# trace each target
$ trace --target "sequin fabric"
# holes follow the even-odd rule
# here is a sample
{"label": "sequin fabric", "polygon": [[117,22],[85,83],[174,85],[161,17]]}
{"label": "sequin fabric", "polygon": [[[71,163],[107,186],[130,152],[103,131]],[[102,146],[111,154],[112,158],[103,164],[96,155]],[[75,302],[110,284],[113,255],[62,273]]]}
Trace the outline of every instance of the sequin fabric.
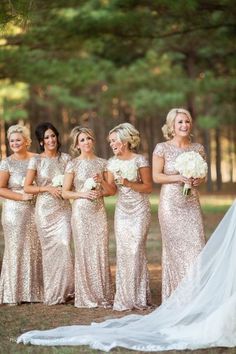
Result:
{"label": "sequin fabric", "polygon": [[[73,201],[72,210],[72,229],[75,251],[75,307],[104,307],[111,306],[113,295],[109,263],[108,250],[108,226],[106,213],[103,198],[99,198],[93,201],[83,198],[79,198]],[[79,191],[83,188],[85,181],[97,173],[102,173],[106,167],[107,161],[97,157],[91,160],[76,158],[67,164],[66,173],[73,173],[73,189]]]}
{"label": "sequin fabric", "polygon": [[[117,258],[116,271],[116,291],[113,309],[118,311],[129,310],[136,308],[141,309],[147,307],[151,302],[149,283],[149,277],[147,268],[146,251],[146,241],[151,218],[149,198],[148,194],[137,192],[128,187],[117,185],[118,191],[118,196],[115,213],[115,226],[116,245],[117,249],[116,254]],[[130,164],[133,170],[134,161],[137,169],[137,176],[136,181],[140,181],[139,168],[149,166],[148,161],[141,155],[137,155],[134,159],[130,160]],[[110,165],[113,165],[116,157],[112,157],[108,162],[108,171]],[[127,160],[119,160],[119,164],[125,164],[128,169]],[[124,170],[123,165],[119,170]]]}
{"label": "sequin fabric", "polygon": [[[182,195],[182,186],[176,182],[170,184],[162,184],[160,195],[160,201],[158,211],[158,215],[162,237],[162,301],[166,300],[175,289],[183,278],[192,263],[193,263],[205,244],[205,237],[201,210],[197,188],[192,188],[190,197]],[[183,149],[175,146],[167,142],[157,144],[153,153],[164,159],[164,173],[167,175],[173,175],[179,173],[174,169],[175,160],[182,152],[193,151],[200,153],[205,158],[204,148],[201,144],[193,143],[188,147]]]}
{"label": "sequin fabric", "polygon": [[[5,245],[0,282],[0,304],[7,303],[36,302],[41,302],[43,298],[42,259],[41,254],[41,249],[34,218],[35,207],[32,201],[16,201],[8,199],[3,199],[2,216],[2,221]],[[0,170],[8,172],[10,176],[8,182],[8,188],[13,191],[19,193],[23,193],[23,180],[26,174],[28,164],[29,160],[16,161],[10,156],[1,162]]]}
{"label": "sequin fabric", "polygon": [[[74,282],[73,265],[71,249],[71,206],[69,201],[57,198],[46,192],[38,194],[36,205],[36,224],[42,248],[44,288],[44,304],[51,305],[65,302],[67,298],[72,296],[74,292]],[[30,159],[28,169],[36,170],[36,182],[38,186],[44,186],[52,184],[52,179],[58,175],[64,174],[66,165],[70,159],[69,154],[61,153],[58,157],[52,158],[37,156]]]}

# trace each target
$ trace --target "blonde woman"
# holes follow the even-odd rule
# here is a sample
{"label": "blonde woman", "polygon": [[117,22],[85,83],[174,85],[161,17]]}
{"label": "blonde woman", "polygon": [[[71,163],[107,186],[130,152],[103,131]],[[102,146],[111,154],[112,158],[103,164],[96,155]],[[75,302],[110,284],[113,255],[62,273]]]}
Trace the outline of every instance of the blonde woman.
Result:
{"label": "blonde woman", "polygon": [[29,131],[27,127],[19,125],[13,125],[8,129],[7,136],[12,154],[0,163],[0,196],[4,199],[2,213],[2,221],[5,245],[0,282],[0,304],[16,305],[25,302],[41,302],[43,299],[43,287],[41,250],[34,220],[34,203],[32,203],[33,194],[24,193],[23,186],[29,160],[34,154],[28,151],[31,141]]}
{"label": "blonde woman", "polygon": [[113,309],[119,311],[146,308],[150,303],[150,297],[149,280],[145,250],[146,240],[150,222],[150,213],[149,194],[152,190],[151,170],[148,162],[144,156],[136,153],[136,149],[140,142],[139,132],[129,123],[123,123],[112,129],[109,133],[109,142],[115,156],[110,159],[107,167],[108,171],[107,180],[110,186],[109,194],[114,194],[118,191],[118,197],[115,214],[115,232],[117,248],[116,290]]}
{"label": "blonde woman", "polygon": [[94,152],[95,140],[93,130],[79,126],[72,129],[71,136],[73,140],[72,148],[72,152],[79,156],[75,158],[67,165],[62,194],[64,198],[73,200],[72,213],[72,229],[75,251],[75,306],[92,308],[97,307],[111,307],[113,292],[112,291],[109,262],[108,257],[108,226],[103,197],[103,187],[105,183],[104,178],[107,161],[96,156]]}
{"label": "blonde woman", "polygon": [[[204,179],[188,179],[178,173],[175,168],[175,160],[182,153],[190,151],[194,151],[205,157],[204,147],[200,144],[191,142],[192,118],[189,112],[182,108],[171,109],[167,116],[166,122],[162,129],[166,142],[157,144],[153,153],[153,178],[154,182],[162,184],[158,212],[159,220],[161,229],[163,249],[162,254],[162,301],[166,300],[176,288],[181,280],[204,246],[205,240],[202,217],[197,188],[200,184],[204,182]],[[187,183],[192,186],[190,197],[183,195],[182,188],[184,183]]]}

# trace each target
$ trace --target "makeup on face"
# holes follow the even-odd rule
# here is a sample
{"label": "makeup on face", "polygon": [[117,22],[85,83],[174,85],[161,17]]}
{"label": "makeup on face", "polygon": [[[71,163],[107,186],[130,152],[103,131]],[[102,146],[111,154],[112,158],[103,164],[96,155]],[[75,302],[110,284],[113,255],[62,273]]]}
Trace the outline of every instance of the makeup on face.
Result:
{"label": "makeup on face", "polygon": [[85,133],[80,133],[78,137],[77,147],[82,151],[87,152],[92,151],[94,146],[94,139],[93,141],[92,137]]}
{"label": "makeup on face", "polygon": [[57,141],[57,137],[53,130],[49,129],[45,131],[44,138],[44,149],[47,150],[52,150],[57,149],[58,142]]}
{"label": "makeup on face", "polygon": [[192,126],[192,122],[189,117],[185,114],[181,113],[178,113],[175,119],[174,125],[174,129],[175,135],[185,136],[190,134]]}
{"label": "makeup on face", "polygon": [[17,133],[12,133],[10,136],[9,143],[10,149],[14,152],[20,152],[21,150],[25,150],[27,148],[27,144],[26,139],[21,135],[23,134],[19,133],[15,132]]}
{"label": "makeup on face", "polygon": [[114,132],[110,134],[109,139],[110,147],[112,148],[114,155],[118,155],[122,154],[122,153],[124,150],[124,145],[122,141],[120,141],[119,137],[118,139],[117,133]]}

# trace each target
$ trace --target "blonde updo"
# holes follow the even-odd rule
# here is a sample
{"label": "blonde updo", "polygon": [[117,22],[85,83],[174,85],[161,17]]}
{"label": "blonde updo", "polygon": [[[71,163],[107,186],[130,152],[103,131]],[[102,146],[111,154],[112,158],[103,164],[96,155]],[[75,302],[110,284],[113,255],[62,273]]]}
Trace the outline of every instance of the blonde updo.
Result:
{"label": "blonde updo", "polygon": [[130,150],[136,150],[138,146],[140,143],[140,134],[139,132],[132,124],[128,123],[122,123],[115,127],[109,132],[109,136],[113,133],[115,132],[117,134],[117,138],[122,142],[127,142]]}
{"label": "blonde updo", "polygon": [[80,148],[79,150],[77,146],[78,144],[78,139],[80,134],[83,133],[90,137],[93,141],[94,142],[95,142],[95,138],[94,133],[91,129],[85,127],[77,126],[73,128],[70,134],[70,138],[72,139],[72,143],[70,147],[70,152],[71,150],[72,155],[80,155]]}
{"label": "blonde updo", "polygon": [[11,134],[16,133],[20,133],[26,141],[26,145],[29,147],[30,146],[32,141],[30,137],[30,131],[28,127],[17,124],[15,125],[10,126],[7,132],[7,137],[9,142]]}
{"label": "blonde updo", "polygon": [[178,114],[185,114],[190,120],[192,126],[192,118],[190,113],[188,110],[181,108],[173,108],[175,109],[171,109],[167,115],[166,120],[166,122],[162,128],[163,135],[167,141],[173,138],[174,132],[174,123],[176,118]]}

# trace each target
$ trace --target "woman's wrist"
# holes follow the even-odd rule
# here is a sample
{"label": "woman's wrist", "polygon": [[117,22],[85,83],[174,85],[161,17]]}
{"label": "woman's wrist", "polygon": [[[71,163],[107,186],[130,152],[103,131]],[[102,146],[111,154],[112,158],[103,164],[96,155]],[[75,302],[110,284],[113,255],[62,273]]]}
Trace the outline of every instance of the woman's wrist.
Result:
{"label": "woman's wrist", "polygon": [[131,188],[132,184],[132,182],[125,178],[123,180],[123,186],[130,188]]}

